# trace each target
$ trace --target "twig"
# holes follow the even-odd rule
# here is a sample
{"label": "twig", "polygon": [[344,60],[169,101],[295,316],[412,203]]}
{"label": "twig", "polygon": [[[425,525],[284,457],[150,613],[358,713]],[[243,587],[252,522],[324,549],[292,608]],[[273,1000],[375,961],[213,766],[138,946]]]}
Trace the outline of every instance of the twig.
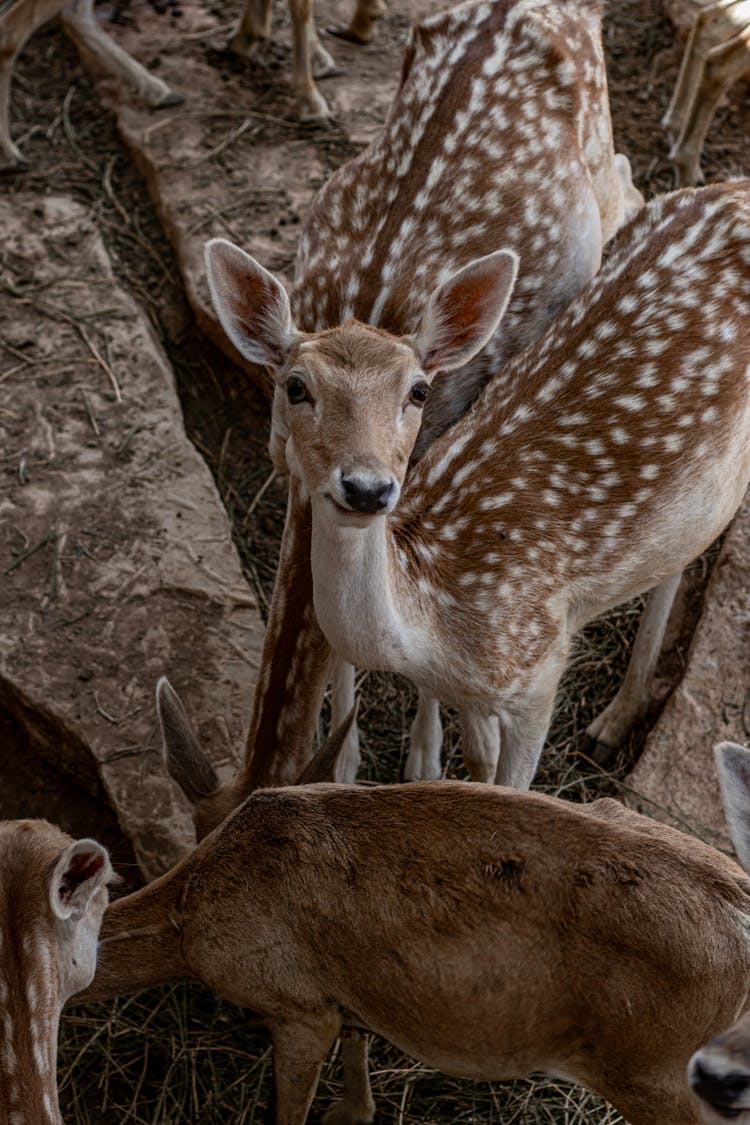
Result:
{"label": "twig", "polygon": [[116,376],[112,369],[103,358],[93,342],[89,337],[82,324],[78,323],[72,318],[67,318],[74,326],[96,361],[107,375],[113,388],[116,402],[122,403],[122,396]]}
{"label": "twig", "polygon": [[117,159],[117,155],[113,155],[107,163],[102,180],[102,185],[106,194],[127,226],[131,224],[131,219],[127,212],[117,197],[114,191],[111,180],[113,168]]}
{"label": "twig", "polygon": [[79,385],[78,389],[80,392],[89,421],[92,428],[96,436],[100,436],[100,430],[87,396],[83,387]]}
{"label": "twig", "polygon": [[34,546],[26,551],[9,567],[4,570],[2,574],[7,575],[11,573],[21,566],[25,561],[41,549],[59,538],[59,533],[50,531],[45,537]]}
{"label": "twig", "polygon": [[80,159],[90,170],[95,171],[97,170],[96,164],[88,158],[79,145],[77,141],[77,137],[70,120],[70,107],[75,91],[74,87],[70,85],[64,99],[62,110],[62,116],[63,128],[66,138]]}
{"label": "twig", "polygon": [[258,504],[266,492],[277,476],[277,469],[274,467],[268,476],[255,494],[246,511],[243,521],[243,531],[246,530],[249,520]]}

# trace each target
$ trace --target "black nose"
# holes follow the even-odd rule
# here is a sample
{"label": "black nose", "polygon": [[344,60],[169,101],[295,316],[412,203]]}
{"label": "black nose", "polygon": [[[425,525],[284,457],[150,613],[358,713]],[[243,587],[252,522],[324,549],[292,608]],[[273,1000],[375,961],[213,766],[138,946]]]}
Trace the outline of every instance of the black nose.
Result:
{"label": "black nose", "polygon": [[341,481],[346,501],[351,509],[359,512],[374,514],[386,508],[393,496],[395,485],[392,480],[379,480],[363,479],[353,475],[349,476],[342,474]]}
{"label": "black nose", "polygon": [[730,1108],[733,1102],[745,1093],[750,1083],[750,1075],[737,1072],[721,1075],[717,1075],[696,1059],[691,1069],[690,1082],[694,1092],[711,1104]]}

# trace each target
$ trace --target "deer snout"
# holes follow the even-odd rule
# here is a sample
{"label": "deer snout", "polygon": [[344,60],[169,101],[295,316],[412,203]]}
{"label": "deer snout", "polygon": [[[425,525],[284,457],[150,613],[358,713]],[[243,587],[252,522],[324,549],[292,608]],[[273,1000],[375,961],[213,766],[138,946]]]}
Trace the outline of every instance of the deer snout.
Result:
{"label": "deer snout", "polygon": [[341,471],[339,476],[340,494],[343,506],[355,512],[366,514],[379,514],[392,510],[398,498],[399,490],[398,484],[392,476],[372,469],[362,468],[355,470]]}
{"label": "deer snout", "polygon": [[708,1057],[703,1052],[699,1052],[690,1060],[688,1076],[690,1084],[695,1094],[706,1103],[710,1113],[703,1113],[706,1121],[735,1120],[745,1111],[750,1110],[750,1073],[733,1068],[728,1060]]}

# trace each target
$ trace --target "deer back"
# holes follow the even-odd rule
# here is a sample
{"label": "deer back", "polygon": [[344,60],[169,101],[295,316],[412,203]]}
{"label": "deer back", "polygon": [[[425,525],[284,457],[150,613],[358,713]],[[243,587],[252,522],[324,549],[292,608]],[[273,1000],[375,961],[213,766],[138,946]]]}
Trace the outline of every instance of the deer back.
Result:
{"label": "deer back", "polygon": [[426,413],[420,449],[460,414],[487,376],[539,335],[598,269],[603,244],[623,219],[622,191],[615,167],[600,28],[600,5],[592,0],[499,0],[460,5],[415,27],[407,52],[402,83],[381,137],[356,158],[341,167],[317,196],[301,235],[292,303],[296,325],[307,332],[331,328],[353,317],[399,335],[413,332],[434,286],[465,264],[501,247],[515,249],[521,257],[519,280],[503,326],[476,360],[460,387],[437,385]]}
{"label": "deer back", "polygon": [[[576,629],[590,617],[675,573],[701,552],[725,526],[744,496],[750,463],[750,184],[743,181],[660,197],[620,234],[604,269],[539,342],[510,362],[463,419],[437,441],[406,479],[399,506],[390,519],[401,577],[447,607],[445,646],[460,657],[470,636],[473,664],[513,672],[537,663],[559,630]],[[509,664],[508,642],[523,637]]]}

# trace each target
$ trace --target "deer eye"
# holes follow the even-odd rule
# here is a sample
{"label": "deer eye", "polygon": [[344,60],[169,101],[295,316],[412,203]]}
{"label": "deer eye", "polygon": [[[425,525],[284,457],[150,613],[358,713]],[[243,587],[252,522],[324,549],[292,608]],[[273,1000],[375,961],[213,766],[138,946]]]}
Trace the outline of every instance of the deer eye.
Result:
{"label": "deer eye", "polygon": [[422,407],[427,398],[429,390],[428,384],[423,381],[419,381],[412,386],[409,397],[409,401],[417,407]]}
{"label": "deer eye", "polygon": [[299,404],[306,401],[310,401],[307,389],[302,379],[296,376],[291,376],[286,383],[286,390],[289,402],[292,404]]}

